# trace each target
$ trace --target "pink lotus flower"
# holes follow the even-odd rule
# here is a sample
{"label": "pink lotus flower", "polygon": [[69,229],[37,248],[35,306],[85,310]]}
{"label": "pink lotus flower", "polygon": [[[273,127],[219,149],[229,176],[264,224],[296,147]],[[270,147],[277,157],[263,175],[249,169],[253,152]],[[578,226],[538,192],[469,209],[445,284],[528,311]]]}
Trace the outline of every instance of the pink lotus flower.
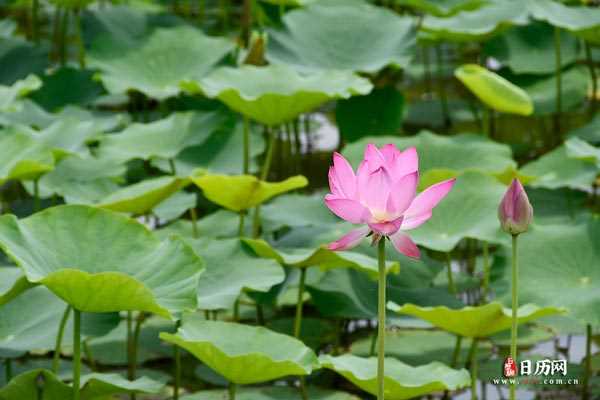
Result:
{"label": "pink lotus flower", "polygon": [[520,181],[515,178],[505,194],[498,208],[498,217],[501,224],[501,228],[506,232],[512,235],[517,235],[527,231],[533,217],[533,209],[530,203],[527,195]]}
{"label": "pink lotus flower", "polygon": [[338,153],[334,153],[333,164],[329,171],[330,194],[325,195],[325,203],[332,212],[341,218],[355,224],[366,224],[366,226],[351,231],[337,241],[327,245],[330,250],[346,250],[356,246],[369,234],[374,234],[374,242],[384,237],[388,237],[398,251],[410,257],[418,258],[420,254],[418,247],[404,231],[418,227],[432,217],[432,209],[446,196],[453,186],[455,179],[446,180],[431,186],[417,195],[416,191],[418,183],[418,155],[414,147],[401,151],[392,144],[388,144],[379,149],[373,143],[366,146],[363,162],[359,165],[356,175],[346,159]]}

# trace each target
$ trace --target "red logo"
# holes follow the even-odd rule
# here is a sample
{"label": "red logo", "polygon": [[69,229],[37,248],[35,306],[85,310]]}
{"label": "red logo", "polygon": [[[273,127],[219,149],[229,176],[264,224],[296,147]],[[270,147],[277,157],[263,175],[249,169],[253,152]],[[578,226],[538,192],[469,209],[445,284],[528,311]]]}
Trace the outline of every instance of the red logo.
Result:
{"label": "red logo", "polygon": [[505,359],[503,366],[503,374],[506,378],[515,377],[517,374],[517,367],[515,362],[510,356]]}

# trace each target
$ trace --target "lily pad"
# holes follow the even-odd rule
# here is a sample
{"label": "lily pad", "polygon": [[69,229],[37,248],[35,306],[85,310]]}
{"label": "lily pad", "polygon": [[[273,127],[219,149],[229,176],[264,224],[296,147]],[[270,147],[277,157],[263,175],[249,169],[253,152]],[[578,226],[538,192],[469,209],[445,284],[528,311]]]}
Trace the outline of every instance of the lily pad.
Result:
{"label": "lily pad", "polygon": [[401,5],[423,11],[427,14],[438,16],[449,16],[455,14],[460,11],[476,9],[485,4],[486,0],[395,0],[395,4]]}
{"label": "lily pad", "polygon": [[187,309],[195,309],[198,277],[203,267],[202,261],[187,244],[174,237],[161,242],[142,225],[124,216],[105,210],[85,206],[67,205],[48,209],[21,220],[12,215],[0,216],[0,247],[23,269],[28,281],[45,285],[58,296],[80,311],[93,312],[107,312],[127,310],[149,311],[170,318],[174,313]]}
{"label": "lily pad", "polygon": [[200,188],[201,188],[206,198],[213,202],[230,210],[239,212],[259,205],[273,197],[289,191],[304,187],[308,184],[308,180],[303,176],[300,175],[292,177],[280,182],[268,182],[262,181],[251,175],[241,175],[233,176],[210,174],[190,178]]}
{"label": "lily pad", "polygon": [[184,80],[181,85],[186,91],[193,93],[202,93],[211,98],[217,98],[234,110],[254,120],[266,125],[277,125],[292,120],[302,114],[311,111],[330,100],[349,97],[370,92],[372,86],[369,81],[350,72],[333,70],[317,71],[304,75],[284,65],[271,65],[264,67],[245,65],[239,68],[221,67],[202,80]]}
{"label": "lily pad", "polygon": [[53,169],[55,162],[55,156],[52,150],[26,132],[20,129],[16,131],[0,135],[0,157],[3,161],[0,167],[0,184],[8,180],[35,180],[45,173]]}
{"label": "lily pad", "polygon": [[319,1],[304,8],[300,8],[287,13],[283,18],[283,28],[276,30],[270,30],[267,54],[267,59],[274,63],[291,65],[302,70],[317,69],[348,70],[366,72],[375,72],[387,66],[405,67],[413,56],[416,39],[414,22],[412,18],[399,16],[391,11],[362,2],[338,1]]}
{"label": "lily pad", "polygon": [[105,209],[139,215],[147,213],[163,201],[175,193],[187,186],[190,182],[188,178],[183,178],[168,176],[144,180],[140,182],[120,189],[106,197],[99,200],[97,206]]}
{"label": "lily pad", "polygon": [[[259,256],[274,259],[281,264],[292,267],[305,268],[313,266],[317,266],[323,270],[327,270],[335,268],[352,268],[368,274],[375,280],[378,275],[378,265],[376,259],[363,254],[349,251],[334,252],[323,247],[312,249],[291,248],[287,249],[283,249],[275,248],[265,241],[261,239],[250,239],[246,238],[242,241],[250,246]],[[386,263],[386,269],[388,272],[399,273],[400,267],[397,262]]]}
{"label": "lily pad", "polygon": [[199,282],[198,289],[198,308],[203,309],[230,309],[243,289],[249,289],[262,292],[266,292],[273,286],[283,282],[285,273],[279,264],[273,260],[259,258],[238,239],[210,240],[212,239],[203,238],[198,240],[190,241],[194,249],[206,261],[206,269]]}
{"label": "lily pad", "polygon": [[95,46],[89,54],[89,66],[100,70],[99,78],[110,93],[124,93],[131,89],[139,91],[152,98],[160,100],[179,94],[179,82],[184,79],[199,79],[212,70],[233,48],[233,43],[223,38],[212,38],[205,35],[200,31],[188,26],[181,26],[173,28],[158,28],[139,46],[121,49],[113,46]]}
{"label": "lily pad", "polygon": [[256,327],[234,323],[215,321],[208,321],[195,317],[185,317],[177,334],[160,333],[161,339],[179,346],[190,352],[208,366],[232,382],[238,384],[247,384],[263,382],[291,375],[309,375],[319,364],[316,355],[300,341],[292,337],[274,332],[262,327]]}
{"label": "lily pad", "polygon": [[[40,398],[38,389],[41,385],[43,398],[49,400],[63,400],[71,397],[72,391],[71,386],[61,382],[51,371],[39,369],[26,372],[16,377],[0,390],[0,399],[11,400],[15,399],[24,400],[36,400]],[[130,381],[117,374],[107,374],[93,373],[81,376],[81,390],[80,394],[82,399],[94,399],[120,393],[144,393],[157,394],[165,385],[146,377]]]}
{"label": "lily pad", "polygon": [[569,137],[577,137],[590,143],[595,145],[600,144],[600,115],[596,115],[589,123],[574,130],[569,133]]}
{"label": "lily pad", "polygon": [[[509,146],[495,142],[480,135],[468,134],[461,134],[450,136],[443,136],[427,131],[422,131],[418,135],[409,137],[384,136],[380,137],[367,137],[346,146],[342,153],[356,168],[363,157],[364,149],[369,142],[378,146],[382,146],[389,143],[395,144],[398,148],[403,149],[415,146],[419,155],[420,184],[422,189],[447,177],[456,176],[466,171],[479,171],[490,174],[498,174],[506,170],[515,169],[516,165],[512,158],[512,153]],[[487,162],[481,162],[482,156]]]}
{"label": "lily pad", "polygon": [[307,226],[327,226],[339,222],[339,219],[326,208],[323,204],[324,193],[304,194],[291,193],[279,196],[271,201],[262,208],[264,212],[263,221],[263,226],[266,231],[273,231],[285,227],[293,228]]}
{"label": "lily pad", "polygon": [[540,188],[554,189],[565,187],[581,190],[588,190],[596,178],[598,170],[594,164],[587,161],[569,157],[565,144],[557,148],[537,159],[525,165],[520,171],[521,173],[536,178],[528,184],[533,187]]}
{"label": "lily pad", "polygon": [[[600,273],[597,266],[600,261],[597,244],[597,239],[600,232],[600,219],[596,215],[585,222],[567,225],[553,225],[533,226],[527,234],[520,235],[518,243],[519,249],[519,295],[523,302],[530,302],[551,307],[564,307],[569,311],[569,315],[594,326],[600,324],[600,317],[596,311],[600,303],[599,293]],[[528,284],[535,281],[535,285]]]}
{"label": "lily pad", "polygon": [[471,238],[501,244],[508,244],[510,238],[507,234],[501,231],[497,216],[498,205],[504,194],[506,187],[493,177],[476,172],[468,172],[458,177],[453,189],[443,201],[433,210],[433,217],[426,223],[410,232],[412,239],[418,244],[434,250],[446,252],[451,251],[463,238]]}
{"label": "lily pad", "polygon": [[112,159],[118,162],[126,161],[137,158],[147,160],[157,157],[168,160],[176,157],[184,148],[201,144],[225,122],[228,117],[224,112],[197,113],[188,112],[182,113],[174,113],[168,117],[154,122],[144,124],[140,123],[134,123],[118,134],[111,134],[103,136],[100,141],[100,147],[98,153],[98,157]]}
{"label": "lily pad", "polygon": [[25,291],[36,285],[29,283],[21,270],[22,269],[12,267],[0,267],[0,306],[4,305]]}
{"label": "lily pad", "polygon": [[455,76],[481,100],[485,104],[496,111],[527,116],[532,114],[534,110],[532,100],[525,91],[502,77],[487,69],[475,64],[466,64],[456,69]]}
{"label": "lily pad", "polygon": [[[470,381],[469,373],[465,369],[455,370],[439,362],[433,362],[422,366],[412,367],[394,358],[385,358],[385,398],[391,400],[400,400],[412,398],[439,391],[460,389],[469,385]],[[377,394],[377,358],[363,358],[347,354],[337,357],[327,355],[321,356],[319,359],[323,368],[330,369],[341,375],[363,390],[373,395]]]}
{"label": "lily pad", "polygon": [[[388,308],[398,313],[409,315],[423,319],[438,327],[461,336],[477,338],[485,338],[496,333],[510,328],[512,321],[512,311],[498,302],[493,302],[480,306],[469,306],[459,309],[451,309],[445,306],[433,307],[421,307],[410,304],[400,306],[394,303],[388,303]],[[565,309],[554,307],[546,307],[542,308],[532,304],[527,304],[520,307],[517,312],[518,322],[522,324],[545,316],[563,313]]]}
{"label": "lily pad", "polygon": [[29,75],[25,78],[17,81],[10,86],[0,85],[0,110],[4,112],[11,111],[15,106],[15,101],[40,88],[42,83],[40,79],[35,75]]}
{"label": "lily pad", "polygon": [[[283,387],[272,386],[274,387],[254,388],[240,388],[236,392],[236,399],[241,400],[301,400],[302,396],[300,392],[297,388]],[[310,386],[306,388],[308,397],[312,400],[360,400],[359,398],[351,394],[338,391],[333,391],[321,389]],[[209,391],[204,391],[194,394],[181,397],[181,400],[221,400],[227,398],[228,394],[227,390],[211,390]]]}

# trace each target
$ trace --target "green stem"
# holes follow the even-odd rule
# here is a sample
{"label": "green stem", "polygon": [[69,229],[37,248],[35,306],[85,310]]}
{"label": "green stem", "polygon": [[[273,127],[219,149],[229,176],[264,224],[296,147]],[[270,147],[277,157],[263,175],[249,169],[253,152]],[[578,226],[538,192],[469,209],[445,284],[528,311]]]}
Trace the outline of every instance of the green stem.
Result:
{"label": "green stem", "polygon": [[232,382],[230,382],[228,387],[229,395],[229,400],[235,400],[236,394],[236,384]]}
{"label": "green stem", "polygon": [[556,91],[556,98],[555,121],[555,135],[560,135],[560,117],[562,110],[562,83],[561,72],[562,68],[561,53],[561,31],[559,27],[555,27],[554,30],[555,63]]}
{"label": "green stem", "polygon": [[65,327],[69,317],[71,311],[71,307],[72,306],[68,305],[65,310],[61,319],[58,332],[56,339],[53,357],[52,370],[54,374],[58,374],[60,363],[60,358],[62,341]]}
{"label": "green stem", "polygon": [[[135,380],[136,376],[137,362],[137,358],[139,339],[142,324],[145,319],[145,315],[143,312],[139,312],[136,321],[131,342],[129,365],[130,366],[129,375],[129,380]],[[131,392],[130,397],[131,400],[136,400],[136,394]]]}
{"label": "green stem", "polygon": [[[517,363],[517,334],[518,320],[517,316],[518,304],[518,278],[517,247],[517,241],[518,235],[512,235],[512,281],[511,285],[512,297],[512,318],[511,341],[510,355],[514,362]],[[516,390],[515,384],[510,385],[510,400],[515,400]]]}
{"label": "green stem", "polygon": [[247,116],[244,116],[243,119],[243,174],[248,174],[249,172],[250,151],[249,134],[250,127],[249,126],[249,120]]}
{"label": "green stem", "polygon": [[483,108],[483,114],[482,125],[484,136],[489,137],[490,137],[490,115],[491,113],[489,107],[488,107],[484,105]]}
{"label": "green stem", "polygon": [[445,85],[443,73],[443,63],[442,50],[441,45],[435,45],[437,64],[437,69],[438,87],[443,119],[444,119],[444,125],[446,128],[450,127],[451,123],[446,90]]}
{"label": "green stem", "polygon": [[38,18],[39,4],[39,0],[33,0],[32,2],[31,15],[31,26],[32,40],[37,44],[39,44],[39,39]]}
{"label": "green stem", "polygon": [[[274,151],[276,134],[267,126],[268,141],[269,139],[268,146],[260,177],[261,181],[266,181],[269,175],[270,170]],[[256,238],[260,235],[260,204],[254,208],[253,223],[253,237]]]}
{"label": "green stem", "polygon": [[490,278],[491,268],[489,261],[489,247],[488,243],[484,241],[482,246],[483,248],[483,267],[484,273],[483,278],[482,299],[484,303],[486,302],[489,290],[489,282]]}
{"label": "green stem", "polygon": [[263,306],[257,302],[255,308],[256,306],[256,317],[257,323],[259,326],[263,326],[265,325],[265,321],[264,316]]}
{"label": "green stem", "polygon": [[594,62],[592,56],[591,47],[588,41],[584,41],[584,45],[586,54],[587,64],[589,68],[590,72],[590,76],[592,83],[592,96],[590,100],[590,112],[593,117],[596,110],[596,103],[597,89],[598,91],[597,84],[597,77]]}
{"label": "green stem", "polygon": [[592,374],[592,354],[591,350],[592,338],[592,328],[591,324],[586,324],[586,352],[584,378],[583,376],[582,400],[589,400],[589,386],[590,378]]}
{"label": "green stem", "polygon": [[60,65],[65,67],[67,56],[67,41],[69,25],[69,13],[67,9],[64,9],[61,23],[60,42]]}
{"label": "green stem", "polygon": [[76,40],[78,48],[78,59],[81,70],[85,68],[85,48],[82,35],[81,20],[81,11],[78,7],[74,11],[75,22],[76,36]]}
{"label": "green stem", "polygon": [[[174,345],[174,358],[175,362],[174,381],[174,385],[173,392],[174,390],[173,400],[179,400],[179,392],[181,384],[181,352],[179,346]],[[179,319],[176,323],[176,329],[177,331],[182,323]]]}
{"label": "green stem", "polygon": [[82,344],[86,359],[89,366],[92,371],[96,371],[97,369],[90,346],[89,345],[88,340],[84,340]]}
{"label": "green stem", "polygon": [[451,265],[451,258],[450,253],[446,253],[447,274],[449,292],[455,295],[457,292],[453,277]]}
{"label": "green stem", "polygon": [[385,333],[386,311],[386,277],[385,254],[385,237],[381,237],[378,244],[378,267],[379,271],[378,294],[378,365],[377,373],[378,389],[377,400],[384,400],[385,388],[384,376],[385,354]]}
{"label": "green stem", "polygon": [[34,212],[40,211],[41,207],[41,203],[39,193],[39,179],[35,179],[33,182],[34,200]]}
{"label": "green stem", "polygon": [[306,272],[308,268],[300,268],[300,272],[298,292],[296,311],[294,326],[294,337],[299,338],[301,331],[302,316],[303,308],[303,296],[305,288]]}
{"label": "green stem", "polygon": [[133,357],[134,359],[133,352],[133,316],[132,311],[127,311],[127,339],[128,371],[127,376],[129,380],[133,380],[135,374],[133,366]]}
{"label": "green stem", "polygon": [[4,364],[5,362],[5,382],[8,383],[12,378],[12,361],[10,358],[6,358]]}
{"label": "green stem", "polygon": [[170,169],[171,175],[175,176],[177,173],[175,164],[173,159],[172,158],[168,158],[170,159],[168,160]]}
{"label": "green stem", "polygon": [[239,214],[238,234],[238,236],[242,237],[244,236],[245,222],[245,211],[241,210]]}
{"label": "green stem", "polygon": [[459,360],[463,337],[457,335],[454,349],[450,366],[454,369],[458,364]]}
{"label": "green stem", "polygon": [[72,400],[80,400],[80,386],[81,364],[81,313],[78,309],[74,309],[73,343],[73,366],[72,393],[73,393]]}
{"label": "green stem", "polygon": [[198,220],[197,214],[195,206],[190,209],[190,213],[192,225],[192,228],[193,238],[197,239],[199,235],[198,226],[197,220]]}
{"label": "green stem", "polygon": [[477,400],[477,386],[478,370],[477,349],[478,339],[473,337],[472,350],[470,351],[471,355],[470,361],[471,379],[471,400]]}

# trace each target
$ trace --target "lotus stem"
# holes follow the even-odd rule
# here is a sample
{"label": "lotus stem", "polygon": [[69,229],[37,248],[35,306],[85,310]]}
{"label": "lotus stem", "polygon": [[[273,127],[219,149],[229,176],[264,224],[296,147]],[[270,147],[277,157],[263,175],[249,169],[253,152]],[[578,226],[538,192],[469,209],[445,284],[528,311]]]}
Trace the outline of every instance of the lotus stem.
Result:
{"label": "lotus stem", "polygon": [[219,0],[219,5],[221,13],[222,25],[224,31],[227,32],[229,29],[229,0]]}
{"label": "lotus stem", "polygon": [[195,239],[199,237],[199,233],[197,220],[198,220],[196,209],[194,204],[194,207],[190,208],[190,214],[192,225],[192,230],[193,238]]}
{"label": "lotus stem", "polygon": [[458,365],[459,360],[463,337],[459,335],[457,335],[454,349],[450,366],[454,368]]}
{"label": "lotus stem", "polygon": [[591,324],[586,324],[586,347],[585,368],[583,380],[582,395],[582,400],[589,400],[589,388],[590,378],[592,374],[592,328]]}
{"label": "lotus stem", "polygon": [[590,114],[593,116],[596,110],[596,98],[598,89],[597,86],[597,77],[594,62],[592,56],[590,43],[584,40],[584,46],[586,55],[586,59],[590,72],[590,76],[592,83],[592,95],[590,101]]}
{"label": "lotus stem", "polygon": [[491,113],[489,108],[485,104],[483,107],[483,116],[482,123],[483,133],[485,137],[490,137],[490,131],[491,133],[490,126],[490,121]]}
{"label": "lotus stem", "polygon": [[[179,400],[179,392],[181,384],[181,352],[178,345],[174,345],[174,361],[175,359],[174,383],[173,392],[174,390],[173,399],[175,400]],[[178,330],[181,324],[181,320],[176,321],[176,330]]]}
{"label": "lotus stem", "polygon": [[75,22],[76,36],[76,40],[78,48],[78,59],[81,70],[85,68],[85,48],[82,35],[81,20],[81,11],[78,7],[74,11]]}
{"label": "lotus stem", "polygon": [[204,18],[205,8],[205,0],[198,0],[198,8],[197,15],[198,23],[202,23]]}
{"label": "lotus stem", "polygon": [[41,209],[41,204],[39,192],[39,179],[35,179],[33,182],[34,202],[34,203],[33,209],[35,213]]}
{"label": "lotus stem", "polygon": [[4,362],[5,366],[5,382],[8,384],[12,378],[12,361],[10,358],[6,358]]}
{"label": "lotus stem", "polygon": [[60,6],[56,6],[55,9],[53,19],[52,43],[52,47],[49,53],[49,60],[53,61],[59,57],[57,57],[60,51],[60,47],[59,43],[60,33],[61,10]]}
{"label": "lotus stem", "polygon": [[482,299],[484,303],[486,303],[489,290],[489,282],[490,278],[491,268],[489,261],[489,245],[485,240],[482,244],[483,252],[483,267],[484,273],[483,278]]}
{"label": "lotus stem", "polygon": [[236,394],[236,384],[232,382],[230,382],[228,387],[229,395],[229,400],[235,400]]}
{"label": "lotus stem", "polygon": [[134,372],[132,363],[133,361],[133,318],[132,311],[127,311],[127,318],[126,322],[127,328],[127,344],[128,366],[128,371],[127,375],[129,380],[134,380]]}
{"label": "lotus stem", "polygon": [[73,373],[72,386],[73,400],[80,400],[80,386],[81,364],[81,312],[74,308],[74,315],[73,338],[73,365],[72,369]]}
{"label": "lotus stem", "polygon": [[369,356],[372,357],[375,355],[375,351],[377,343],[378,337],[376,333],[375,333],[372,335],[370,347]]}
{"label": "lotus stem", "polygon": [[443,72],[443,64],[442,49],[440,44],[435,46],[437,62],[438,86],[440,101],[442,110],[442,114],[444,121],[444,127],[448,128],[451,126],[451,122],[448,104],[447,98],[447,94],[445,88]]}
{"label": "lotus stem", "polygon": [[378,366],[377,370],[378,392],[377,400],[384,400],[385,388],[384,376],[385,352],[385,333],[386,311],[386,277],[385,254],[385,237],[381,237],[378,244],[378,279],[378,340]]}
{"label": "lotus stem", "polygon": [[300,273],[299,282],[298,293],[294,326],[294,338],[300,338],[302,318],[303,306],[303,297],[305,288],[305,284],[307,268],[300,268]]}
{"label": "lotus stem", "polygon": [[554,30],[555,63],[556,87],[556,95],[555,124],[555,135],[560,138],[560,117],[562,110],[562,101],[561,97],[562,93],[562,83],[561,72],[562,68],[561,53],[561,29],[555,25]]}
{"label": "lotus stem", "polygon": [[239,214],[238,234],[239,237],[243,237],[244,236],[245,222],[245,212],[243,209]]}
{"label": "lotus stem", "polygon": [[[512,317],[511,340],[510,355],[514,362],[517,363],[517,338],[518,320],[517,316],[518,306],[518,283],[517,242],[518,235],[512,235],[512,280],[511,284],[512,300]],[[514,383],[510,385],[510,400],[515,400],[516,390],[516,384]]]}
{"label": "lotus stem", "polygon": [[67,40],[69,24],[68,25],[69,19],[69,13],[67,9],[64,9],[61,23],[60,38],[60,66],[66,66],[67,50]]}
{"label": "lotus stem", "polygon": [[451,262],[451,257],[450,253],[446,253],[447,274],[449,292],[454,295],[456,295],[457,291],[454,281],[453,276]]}
{"label": "lotus stem", "polygon": [[[271,128],[267,126],[266,130],[268,137],[268,146],[261,172],[260,178],[262,181],[266,181],[269,175],[270,170],[274,151],[275,144],[275,140],[276,136],[274,132]],[[254,208],[253,223],[253,237],[256,238],[260,235],[260,229],[261,225],[260,218],[260,204]]]}
{"label": "lotus stem", "polygon": [[55,344],[52,366],[52,371],[57,375],[59,371],[61,349],[62,341],[64,334],[64,330],[70,314],[72,306],[68,305],[65,310],[62,317],[60,322]]}
{"label": "lotus stem", "polygon": [[470,354],[470,359],[471,381],[471,400],[477,400],[477,386],[478,368],[477,351],[478,339],[473,337],[472,344]]}
{"label": "lotus stem", "polygon": [[243,120],[243,174],[248,174],[249,172],[250,153],[249,132],[250,128],[249,125],[249,121],[248,117],[244,115]]}
{"label": "lotus stem", "polygon": [[96,363],[95,363],[91,349],[89,345],[89,340],[85,339],[82,344],[84,353],[91,370],[96,372],[97,368]]}
{"label": "lotus stem", "polygon": [[39,0],[34,0],[32,1],[31,10],[31,30],[32,40],[37,44],[39,44],[38,14],[39,8]]}
{"label": "lotus stem", "polygon": [[242,43],[246,46],[248,46],[250,40],[250,34],[252,27],[252,18],[253,0],[243,0],[243,11],[241,17],[241,25],[242,29],[241,34]]}

